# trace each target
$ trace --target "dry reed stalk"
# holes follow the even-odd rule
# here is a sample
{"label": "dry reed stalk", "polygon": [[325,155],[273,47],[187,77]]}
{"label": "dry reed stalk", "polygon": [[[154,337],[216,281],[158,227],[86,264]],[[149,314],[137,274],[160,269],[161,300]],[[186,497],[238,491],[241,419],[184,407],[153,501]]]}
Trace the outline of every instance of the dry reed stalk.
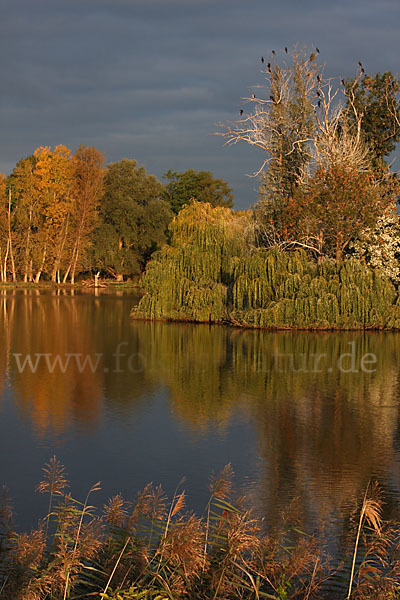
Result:
{"label": "dry reed stalk", "polygon": [[[375,532],[379,534],[381,530],[382,520],[382,502],[378,499],[372,496],[368,498],[368,495],[370,484],[368,484],[364,497],[359,519],[353,554],[352,565],[347,596],[345,600],[350,600],[353,585],[356,561],[360,537],[364,521],[367,520],[371,525],[375,531]],[[372,491],[376,493],[377,490],[376,485]]]}

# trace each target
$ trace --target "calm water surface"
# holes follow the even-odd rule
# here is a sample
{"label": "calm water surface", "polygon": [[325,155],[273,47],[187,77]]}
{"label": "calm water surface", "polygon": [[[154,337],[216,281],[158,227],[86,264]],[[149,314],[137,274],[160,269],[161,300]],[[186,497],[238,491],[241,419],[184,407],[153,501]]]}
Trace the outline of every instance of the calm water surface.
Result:
{"label": "calm water surface", "polygon": [[230,462],[234,470],[237,489],[246,493],[253,508],[270,523],[275,523],[295,499],[304,525],[311,531],[323,520],[339,533],[370,480],[378,480],[384,489],[387,515],[397,516],[400,496],[399,442],[399,388],[400,336],[394,333],[277,333],[238,330],[215,326],[163,323],[132,322],[128,313],[137,299],[130,294],[20,291],[0,291],[0,484],[6,483],[13,500],[19,528],[31,527],[44,512],[48,501],[34,492],[41,475],[41,468],[54,454],[66,466],[74,498],[82,499],[91,485],[101,479],[103,488],[92,501],[101,506],[111,495],[121,492],[130,499],[149,482],[160,483],[170,495],[183,475],[191,509],[201,512],[208,498],[207,485],[210,474]]}

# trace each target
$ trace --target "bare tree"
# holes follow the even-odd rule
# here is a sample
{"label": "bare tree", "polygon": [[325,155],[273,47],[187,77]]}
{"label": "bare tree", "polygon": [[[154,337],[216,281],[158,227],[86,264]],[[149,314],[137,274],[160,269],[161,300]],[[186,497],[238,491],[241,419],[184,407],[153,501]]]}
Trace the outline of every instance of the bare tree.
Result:
{"label": "bare tree", "polygon": [[[251,111],[236,122],[226,124],[222,133],[228,145],[243,141],[262,150],[264,156],[261,165],[253,175],[262,175],[260,199],[255,212],[259,239],[263,245],[287,247],[301,246],[318,256],[322,255],[327,236],[325,219],[317,218],[318,211],[314,211],[305,203],[304,198],[308,184],[319,171],[331,171],[348,180],[344,173],[365,174],[371,173],[371,163],[370,152],[361,134],[362,115],[354,107],[351,124],[348,118],[349,107],[339,80],[324,78],[324,67],[318,66],[316,59],[317,52],[308,53],[295,47],[293,51],[285,54],[282,67],[275,58],[268,62],[264,71],[265,83],[258,88],[258,93],[244,99],[251,105]],[[362,66],[356,80],[362,76]],[[313,199],[317,202],[314,188]],[[341,256],[339,249],[336,256]]]}

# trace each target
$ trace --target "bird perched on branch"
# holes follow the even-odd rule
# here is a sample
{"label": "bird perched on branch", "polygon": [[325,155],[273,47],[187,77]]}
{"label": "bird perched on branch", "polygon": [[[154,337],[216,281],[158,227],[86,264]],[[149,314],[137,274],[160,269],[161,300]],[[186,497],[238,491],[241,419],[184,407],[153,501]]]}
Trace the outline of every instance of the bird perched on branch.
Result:
{"label": "bird perched on branch", "polygon": [[309,59],[309,60],[311,63],[314,59],[315,61],[316,55],[315,53],[311,53]]}
{"label": "bird perched on branch", "polygon": [[261,62],[264,63],[264,58],[262,55],[261,60]]}
{"label": "bird perched on branch", "polygon": [[317,48],[316,46],[316,51],[319,55],[320,51],[318,47]]}
{"label": "bird perched on branch", "polygon": [[285,53],[288,53],[288,50],[286,46],[285,49]]}
{"label": "bird perched on branch", "polygon": [[275,57],[276,53],[275,50],[272,50],[272,53]]}
{"label": "bird perched on branch", "polygon": [[244,109],[240,109],[240,115],[242,116],[244,111],[242,110]]}
{"label": "bird perched on branch", "polygon": [[253,93],[251,97],[254,99],[256,98],[255,94]]}

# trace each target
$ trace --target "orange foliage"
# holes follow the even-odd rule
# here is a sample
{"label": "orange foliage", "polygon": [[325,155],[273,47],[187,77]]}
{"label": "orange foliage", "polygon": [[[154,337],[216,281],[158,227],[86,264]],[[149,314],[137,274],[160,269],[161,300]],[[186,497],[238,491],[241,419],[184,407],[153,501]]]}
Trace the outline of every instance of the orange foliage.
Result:
{"label": "orange foliage", "polygon": [[369,172],[360,172],[350,166],[345,168],[341,166],[332,166],[328,169],[320,167],[305,185],[299,188],[293,198],[289,198],[282,216],[281,230],[286,240],[298,240],[304,237],[314,240],[320,240],[320,252],[331,255],[339,259],[351,240],[357,237],[364,229],[374,227],[378,219],[390,206],[394,206],[397,192],[397,185],[393,184],[384,186],[376,183]]}

